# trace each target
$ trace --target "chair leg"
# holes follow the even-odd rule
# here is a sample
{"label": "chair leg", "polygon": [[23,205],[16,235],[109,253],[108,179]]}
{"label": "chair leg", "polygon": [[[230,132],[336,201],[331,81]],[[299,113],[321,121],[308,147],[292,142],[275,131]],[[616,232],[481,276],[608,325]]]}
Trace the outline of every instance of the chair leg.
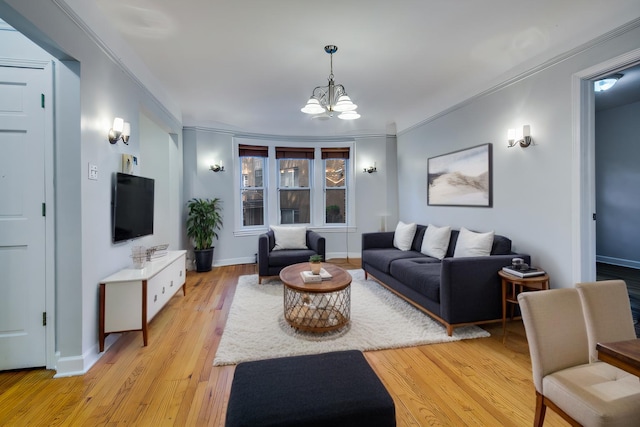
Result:
{"label": "chair leg", "polygon": [[257,283],[261,284],[262,282],[262,276],[259,276],[259,282]]}
{"label": "chair leg", "polygon": [[536,391],[536,405],[534,423],[534,427],[541,427],[543,426],[546,410],[546,406],[544,402],[544,396]]}

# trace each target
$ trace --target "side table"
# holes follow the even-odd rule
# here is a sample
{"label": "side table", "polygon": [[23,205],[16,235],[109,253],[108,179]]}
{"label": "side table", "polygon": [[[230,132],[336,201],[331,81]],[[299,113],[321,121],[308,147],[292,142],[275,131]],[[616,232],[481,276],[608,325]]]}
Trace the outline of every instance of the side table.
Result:
{"label": "side table", "polygon": [[506,340],[506,319],[507,303],[511,304],[510,318],[513,320],[514,312],[514,308],[518,303],[517,297],[519,293],[527,291],[536,291],[549,289],[549,278],[548,274],[530,277],[522,278],[512,275],[500,270],[498,273],[502,280],[502,307],[503,339],[503,345]]}

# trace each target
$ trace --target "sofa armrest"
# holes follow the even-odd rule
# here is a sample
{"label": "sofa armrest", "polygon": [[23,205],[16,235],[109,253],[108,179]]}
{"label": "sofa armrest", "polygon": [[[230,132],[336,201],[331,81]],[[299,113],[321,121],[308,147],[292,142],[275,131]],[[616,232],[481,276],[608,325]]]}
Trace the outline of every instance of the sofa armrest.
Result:
{"label": "sofa armrest", "polygon": [[264,233],[259,236],[258,245],[258,274],[261,276],[266,276],[270,274],[268,272],[269,268],[269,254],[270,250],[269,245],[269,238],[268,234]]}
{"label": "sofa armrest", "polygon": [[324,261],[326,261],[326,241],[325,237],[316,232],[312,230],[307,230],[307,236],[306,236],[308,248],[314,251],[319,255],[321,255]]}
{"label": "sofa armrest", "polygon": [[530,263],[530,256],[522,254],[510,254],[508,255],[496,255],[480,257],[446,258],[442,260],[440,295],[441,309],[441,317],[450,323],[461,323],[475,321],[500,319],[502,315],[502,298],[501,283],[498,273],[504,266],[511,265],[512,258],[516,256],[524,259],[526,263]]}
{"label": "sofa armrest", "polygon": [[387,232],[382,232],[362,233],[362,250],[374,248],[393,248],[394,231]]}

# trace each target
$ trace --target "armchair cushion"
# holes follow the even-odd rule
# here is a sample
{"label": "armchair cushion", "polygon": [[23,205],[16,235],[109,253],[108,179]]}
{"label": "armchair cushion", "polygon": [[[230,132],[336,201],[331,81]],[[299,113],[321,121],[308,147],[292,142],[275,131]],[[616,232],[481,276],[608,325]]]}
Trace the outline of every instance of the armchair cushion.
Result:
{"label": "armchair cushion", "polygon": [[278,250],[297,249],[308,249],[306,243],[306,227],[286,226],[270,226],[271,230],[273,230],[275,238],[275,245],[273,248],[274,251]]}

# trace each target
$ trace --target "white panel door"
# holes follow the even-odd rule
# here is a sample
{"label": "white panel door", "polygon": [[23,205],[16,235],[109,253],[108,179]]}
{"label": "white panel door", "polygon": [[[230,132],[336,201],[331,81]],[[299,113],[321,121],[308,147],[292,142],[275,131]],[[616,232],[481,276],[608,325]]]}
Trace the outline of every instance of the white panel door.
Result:
{"label": "white panel door", "polygon": [[43,203],[45,199],[44,165],[45,117],[42,98],[48,73],[40,69],[0,67],[0,370],[46,366],[46,338],[43,317],[45,310],[45,219],[43,215]]}

